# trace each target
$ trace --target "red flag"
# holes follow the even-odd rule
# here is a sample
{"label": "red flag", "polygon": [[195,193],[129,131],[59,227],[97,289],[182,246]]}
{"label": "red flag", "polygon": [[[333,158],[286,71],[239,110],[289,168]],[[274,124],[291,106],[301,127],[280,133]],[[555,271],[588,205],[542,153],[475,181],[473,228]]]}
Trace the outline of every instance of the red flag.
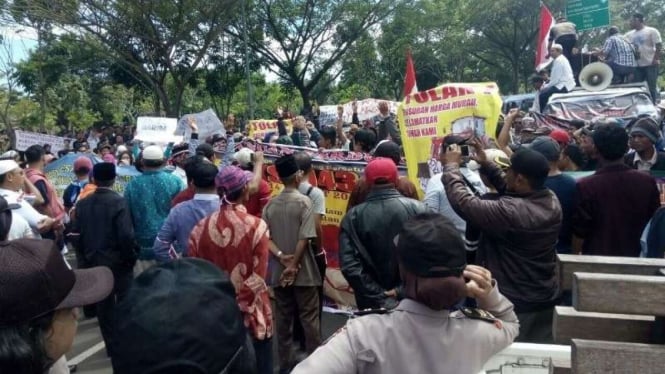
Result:
{"label": "red flag", "polygon": [[552,27],[555,23],[555,19],[552,15],[548,8],[543,4],[541,4],[540,17],[540,25],[538,43],[536,53],[535,67],[543,63],[547,60],[548,50],[547,51],[548,42],[550,31]]}
{"label": "red flag", "polygon": [[412,57],[410,50],[407,50],[406,71],[405,75],[404,88],[404,96],[410,95],[414,93],[418,92],[414,65]]}

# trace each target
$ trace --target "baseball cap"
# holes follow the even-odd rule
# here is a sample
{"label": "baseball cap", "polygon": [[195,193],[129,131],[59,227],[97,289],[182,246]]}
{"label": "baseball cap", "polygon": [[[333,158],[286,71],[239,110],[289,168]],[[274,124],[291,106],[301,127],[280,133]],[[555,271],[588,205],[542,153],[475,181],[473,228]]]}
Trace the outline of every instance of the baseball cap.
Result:
{"label": "baseball cap", "polygon": [[0,326],[10,326],[26,323],[51,311],[83,306],[99,302],[108,296],[113,287],[114,279],[110,270],[105,267],[97,267],[75,270],[69,268],[53,241],[36,239],[19,239],[0,243],[0,266],[3,270],[0,274]]}
{"label": "baseball cap", "polygon": [[531,149],[543,155],[549,162],[553,162],[559,160],[561,150],[559,144],[555,140],[548,136],[539,136],[532,141],[528,146]]}
{"label": "baseball cap", "polygon": [[466,252],[463,240],[453,223],[447,218],[439,214],[431,213],[422,213],[414,216],[405,223],[395,240],[396,251],[399,262],[410,272],[418,276],[428,278],[454,276],[460,276],[466,264]]}
{"label": "baseball cap", "polygon": [[397,167],[391,158],[378,157],[370,161],[365,168],[365,176],[367,183],[371,186],[379,182],[396,184],[398,178]]}
{"label": "baseball cap", "polygon": [[113,329],[116,345],[113,349],[112,363],[115,373],[136,374],[164,372],[184,372],[221,373],[228,367],[243,364],[250,365],[252,351],[241,313],[237,304],[235,289],[228,275],[210,262],[194,258],[187,258],[154,266],[144,272],[135,279],[125,298],[117,307],[117,315],[122,316],[114,321]]}
{"label": "baseball cap", "polygon": [[570,135],[566,131],[559,129],[554,129],[549,135],[550,137],[560,144],[567,145],[569,144],[571,140]]}
{"label": "baseball cap", "polygon": [[221,169],[215,178],[215,186],[227,193],[233,193],[245,187],[251,179],[251,175],[238,167],[234,166],[226,166]]}
{"label": "baseball cap", "polygon": [[21,168],[20,167],[14,160],[0,160],[0,175],[4,175],[10,171],[17,169]]}
{"label": "baseball cap", "polygon": [[251,149],[247,148],[242,148],[233,155],[233,159],[239,163],[237,164],[241,167],[248,167],[252,162],[252,157],[254,153]]}
{"label": "baseball cap", "polygon": [[144,160],[148,160],[159,161],[164,159],[164,154],[162,148],[156,145],[151,145],[144,148],[142,154]]}
{"label": "baseball cap", "polygon": [[73,164],[73,168],[75,172],[80,171],[84,169],[88,171],[88,172],[92,170],[93,166],[92,162],[89,157],[83,156],[77,157]]}

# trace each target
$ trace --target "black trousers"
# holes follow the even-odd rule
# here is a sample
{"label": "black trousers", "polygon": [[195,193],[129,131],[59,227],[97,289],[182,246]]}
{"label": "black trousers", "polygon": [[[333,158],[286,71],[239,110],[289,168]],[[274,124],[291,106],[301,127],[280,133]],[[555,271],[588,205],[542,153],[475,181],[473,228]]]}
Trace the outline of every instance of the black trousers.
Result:
{"label": "black trousers", "polygon": [[97,315],[100,328],[106,347],[108,356],[111,357],[113,354],[113,348],[114,344],[113,337],[113,328],[114,312],[117,304],[125,298],[133,279],[133,273],[131,269],[130,270],[121,272],[115,271],[113,272],[114,278],[114,286],[109,296],[97,304]]}
{"label": "black trousers", "polygon": [[541,112],[542,113],[547,105],[550,98],[553,94],[560,93],[567,93],[568,91],[566,87],[564,87],[560,89],[556,88],[556,86],[550,86],[541,91],[538,98]]}

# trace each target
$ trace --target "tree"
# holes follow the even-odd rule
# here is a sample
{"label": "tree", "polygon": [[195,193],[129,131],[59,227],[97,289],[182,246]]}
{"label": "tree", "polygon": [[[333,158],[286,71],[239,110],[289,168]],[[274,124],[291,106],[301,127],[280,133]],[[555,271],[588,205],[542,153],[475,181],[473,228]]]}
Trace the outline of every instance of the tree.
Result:
{"label": "tree", "polygon": [[[367,31],[389,17],[399,2],[391,0],[257,0],[250,13],[251,20],[247,26],[250,30],[249,47],[264,59],[266,64],[284,81],[292,85],[299,93],[302,99],[305,111],[311,109],[310,96],[316,86],[323,83],[326,78],[336,79],[342,70],[331,73],[335,66],[359,37]],[[239,39],[242,38],[244,25],[239,22],[228,29],[229,33]],[[262,28],[257,31],[256,25]]]}
{"label": "tree", "polygon": [[[44,6],[32,6],[31,11],[63,27],[77,30],[82,42],[90,41],[85,36],[94,38],[102,47],[99,52],[109,56],[138,82],[146,84],[155,94],[155,111],[164,110],[167,115],[178,116],[182,102],[182,95],[187,85],[194,76],[198,67],[207,64],[208,48],[218,41],[221,34],[234,15],[238,0],[175,0],[171,1],[149,0],[140,1],[128,0],[79,0],[76,7],[53,12]],[[167,76],[173,80],[175,91],[172,97],[168,94],[166,84]]]}

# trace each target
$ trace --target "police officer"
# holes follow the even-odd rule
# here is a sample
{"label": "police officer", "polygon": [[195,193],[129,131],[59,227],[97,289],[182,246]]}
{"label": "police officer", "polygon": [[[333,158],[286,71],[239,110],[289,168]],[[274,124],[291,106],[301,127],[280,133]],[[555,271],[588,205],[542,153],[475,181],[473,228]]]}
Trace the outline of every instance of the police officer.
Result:
{"label": "police officer", "polygon": [[[511,303],[500,292],[488,269],[466,264],[466,255],[463,241],[455,227],[447,218],[435,213],[423,213],[415,216],[405,223],[397,238],[397,255],[405,297],[394,310],[383,314],[370,314],[351,320],[326,343],[293,370],[293,374],[316,373],[357,373],[362,374],[385,373],[478,373],[488,359],[512,343],[519,330],[519,325]],[[448,311],[467,296],[475,298],[480,309],[463,308],[456,312]]]}

